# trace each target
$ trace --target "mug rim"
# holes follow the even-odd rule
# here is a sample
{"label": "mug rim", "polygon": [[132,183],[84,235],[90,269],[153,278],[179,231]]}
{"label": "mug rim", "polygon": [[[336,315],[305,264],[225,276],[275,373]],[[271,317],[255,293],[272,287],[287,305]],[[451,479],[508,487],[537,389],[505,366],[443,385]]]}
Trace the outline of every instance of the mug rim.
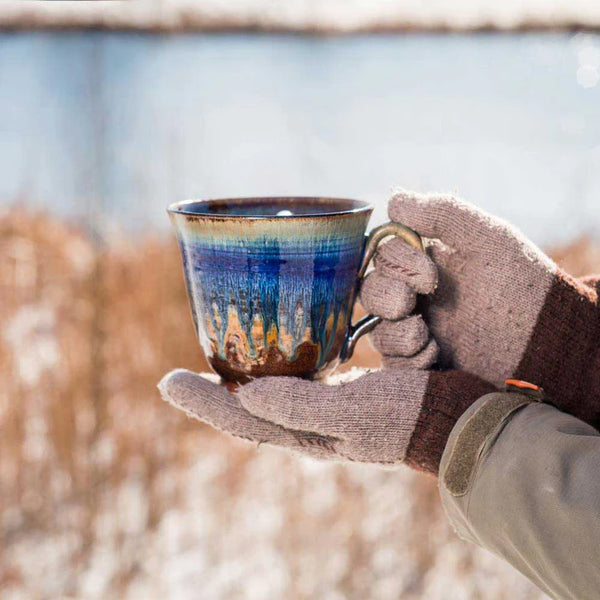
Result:
{"label": "mug rim", "polygon": [[[167,206],[167,212],[173,215],[182,215],[204,219],[227,220],[262,220],[275,219],[322,218],[352,215],[373,211],[373,206],[366,201],[348,198],[324,196],[254,196],[249,197],[214,198],[206,199],[189,199],[172,203]],[[326,207],[328,202],[348,203],[348,208],[342,209],[334,209],[327,211],[311,213],[307,212],[295,213],[290,215],[240,214],[230,214],[203,212],[196,212],[185,208],[192,205],[200,205],[206,207],[225,203],[242,205],[249,201],[263,201],[267,203],[277,201],[290,204],[299,200],[317,205],[321,203]]]}

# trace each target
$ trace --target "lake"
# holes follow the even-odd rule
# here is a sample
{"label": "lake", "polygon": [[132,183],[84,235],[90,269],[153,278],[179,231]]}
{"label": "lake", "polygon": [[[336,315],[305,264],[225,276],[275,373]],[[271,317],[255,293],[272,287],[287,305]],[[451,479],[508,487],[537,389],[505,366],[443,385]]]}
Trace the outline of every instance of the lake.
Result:
{"label": "lake", "polygon": [[0,33],[0,203],[36,206],[84,222],[101,236],[122,229],[138,233],[168,227],[164,205],[181,198],[271,194],[337,195],[364,198],[377,204],[375,223],[384,220],[386,199],[392,186],[429,190],[452,191],[514,222],[540,244],[566,240],[584,232],[594,235],[600,230],[600,36],[586,34],[390,35],[335,37],[235,34],[161,35],[100,32]]}

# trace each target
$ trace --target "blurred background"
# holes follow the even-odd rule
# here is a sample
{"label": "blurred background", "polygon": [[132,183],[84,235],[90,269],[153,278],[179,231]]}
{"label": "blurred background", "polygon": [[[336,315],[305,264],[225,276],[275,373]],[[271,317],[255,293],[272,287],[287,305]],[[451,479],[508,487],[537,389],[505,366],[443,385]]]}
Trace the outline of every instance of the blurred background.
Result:
{"label": "blurred background", "polygon": [[[373,599],[537,599],[545,597],[498,559],[458,540],[444,521],[434,481],[409,471],[326,464],[244,444],[189,420],[161,403],[155,384],[166,371],[177,366],[201,371],[207,367],[193,334],[178,252],[164,209],[169,202],[190,197],[293,194],[350,196],[368,200],[377,206],[372,225],[384,221],[386,202],[393,185],[427,191],[453,191],[516,224],[575,275],[600,270],[600,35],[600,5],[585,0],[418,2],[414,0],[141,0],[137,2],[0,2],[0,571],[0,597],[14,599]],[[379,359],[364,341],[352,363],[376,367]]]}

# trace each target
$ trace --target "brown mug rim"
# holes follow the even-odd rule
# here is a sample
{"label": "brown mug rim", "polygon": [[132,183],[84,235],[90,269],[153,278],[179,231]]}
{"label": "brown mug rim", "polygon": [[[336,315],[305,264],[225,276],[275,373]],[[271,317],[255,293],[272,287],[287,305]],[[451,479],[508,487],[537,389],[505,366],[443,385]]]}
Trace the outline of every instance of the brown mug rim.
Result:
{"label": "brown mug rim", "polygon": [[[303,196],[254,196],[249,197],[214,198],[210,199],[189,199],[172,203],[167,208],[167,212],[173,215],[183,215],[203,219],[226,220],[258,220],[281,219],[314,219],[354,215],[372,212],[373,206],[366,201],[348,198],[337,197]],[[340,208],[328,210],[321,212],[302,212],[289,215],[266,214],[230,214],[203,212],[197,212],[188,207],[199,205],[203,207],[231,205],[242,205],[253,201],[271,205],[275,203],[281,205],[283,211],[285,206],[292,206],[299,201],[317,206],[321,205],[325,208],[329,204],[348,204],[348,208]]]}

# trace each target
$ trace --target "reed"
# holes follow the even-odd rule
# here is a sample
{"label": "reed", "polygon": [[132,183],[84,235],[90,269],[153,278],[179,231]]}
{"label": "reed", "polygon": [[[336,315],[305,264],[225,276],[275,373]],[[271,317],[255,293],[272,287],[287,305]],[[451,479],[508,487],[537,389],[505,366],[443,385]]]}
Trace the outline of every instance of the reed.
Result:
{"label": "reed", "polygon": [[[165,372],[177,366],[200,371],[208,368],[194,337],[177,248],[173,240],[154,237],[97,248],[81,230],[42,214],[12,210],[0,218],[0,434],[0,590],[14,598],[287,598],[429,598],[542,598],[523,578],[491,556],[457,540],[444,521],[433,480],[406,470],[388,471],[357,465],[348,467],[293,457],[273,449],[242,444],[189,419],[162,403],[154,386]],[[600,262],[600,248],[585,239],[557,251],[556,256],[575,274],[594,271]],[[352,363],[376,367],[379,357],[363,341]]]}

